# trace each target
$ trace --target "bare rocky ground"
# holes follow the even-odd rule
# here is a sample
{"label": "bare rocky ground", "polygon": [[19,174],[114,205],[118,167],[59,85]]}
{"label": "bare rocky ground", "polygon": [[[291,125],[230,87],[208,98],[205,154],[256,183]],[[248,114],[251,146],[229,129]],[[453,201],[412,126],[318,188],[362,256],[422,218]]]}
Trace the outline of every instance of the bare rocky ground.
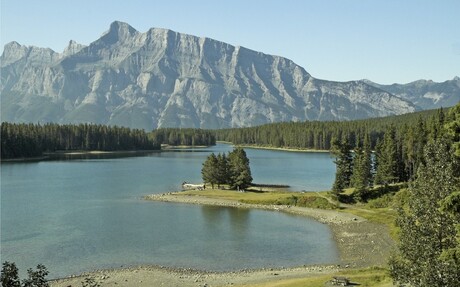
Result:
{"label": "bare rocky ground", "polygon": [[50,286],[57,287],[82,286],[81,282],[87,277],[93,277],[102,286],[125,286],[129,287],[142,286],[227,286],[256,283],[262,283],[275,280],[297,278],[334,273],[342,269],[385,265],[391,250],[395,245],[389,234],[388,229],[384,225],[373,223],[351,214],[330,210],[285,206],[275,206],[244,204],[234,201],[208,198],[199,196],[188,196],[177,193],[146,196],[147,200],[194,204],[221,206],[228,206],[242,208],[257,208],[292,213],[311,217],[330,226],[333,232],[340,254],[340,265],[318,266],[304,266],[296,268],[252,270],[243,270],[236,272],[219,273],[186,269],[176,269],[157,266],[144,266],[133,268],[97,271],[79,276],[52,281]]}

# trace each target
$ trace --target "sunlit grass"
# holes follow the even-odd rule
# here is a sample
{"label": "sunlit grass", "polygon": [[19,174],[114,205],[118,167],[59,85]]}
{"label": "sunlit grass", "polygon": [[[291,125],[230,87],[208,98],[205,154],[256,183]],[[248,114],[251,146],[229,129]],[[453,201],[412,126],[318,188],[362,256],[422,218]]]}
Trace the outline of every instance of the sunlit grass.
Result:
{"label": "sunlit grass", "polygon": [[235,285],[241,287],[291,287],[316,287],[333,286],[326,283],[334,276],[348,277],[352,283],[362,287],[389,287],[393,286],[392,281],[388,274],[387,270],[382,268],[365,268],[367,269],[350,270],[342,271],[335,274],[321,275],[306,277],[303,278],[274,280],[267,282],[257,284]]}
{"label": "sunlit grass", "polygon": [[326,199],[314,192],[293,192],[280,190],[278,191],[274,190],[261,192],[261,191],[256,189],[252,191],[240,192],[232,190],[212,189],[207,189],[202,191],[186,191],[181,194],[207,197],[211,198],[237,201],[242,203],[268,205],[289,205],[306,207],[328,209],[334,209],[338,207],[331,203]]}

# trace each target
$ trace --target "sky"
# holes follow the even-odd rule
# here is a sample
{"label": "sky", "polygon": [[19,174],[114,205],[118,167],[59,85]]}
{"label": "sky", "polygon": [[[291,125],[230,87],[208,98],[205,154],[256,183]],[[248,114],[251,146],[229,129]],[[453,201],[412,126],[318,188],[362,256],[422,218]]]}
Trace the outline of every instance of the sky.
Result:
{"label": "sky", "polygon": [[456,0],[245,0],[81,0],[74,1],[57,0],[0,0],[0,53],[8,42],[15,41],[22,45],[50,48],[61,53],[71,40],[87,45],[96,40],[107,30],[113,21],[124,21],[142,33],[153,27],[170,29],[175,31],[214,39],[269,54],[286,57],[302,67],[314,77],[334,81],[346,81],[368,79],[381,84],[406,83],[421,79],[443,82],[460,75],[460,1]]}

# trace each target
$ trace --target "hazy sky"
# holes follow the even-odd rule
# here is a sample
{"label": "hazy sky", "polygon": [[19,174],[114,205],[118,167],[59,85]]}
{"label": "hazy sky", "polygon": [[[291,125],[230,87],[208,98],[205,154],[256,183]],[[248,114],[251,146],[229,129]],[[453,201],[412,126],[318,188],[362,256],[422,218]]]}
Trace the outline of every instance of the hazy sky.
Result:
{"label": "hazy sky", "polygon": [[1,28],[0,32],[1,52],[6,43],[17,40],[20,44],[51,48],[61,53],[71,39],[87,45],[96,40],[109,28],[111,22],[118,20],[128,23],[140,32],[144,32],[153,27],[167,28],[175,31],[218,40],[270,54],[286,57],[303,67],[315,78],[340,81],[357,80],[365,78],[382,84],[405,83],[420,79],[431,79],[438,82],[447,80],[460,75],[460,0],[382,0],[378,1],[366,0],[178,0],[81,0],[74,1],[55,0],[1,0]]}

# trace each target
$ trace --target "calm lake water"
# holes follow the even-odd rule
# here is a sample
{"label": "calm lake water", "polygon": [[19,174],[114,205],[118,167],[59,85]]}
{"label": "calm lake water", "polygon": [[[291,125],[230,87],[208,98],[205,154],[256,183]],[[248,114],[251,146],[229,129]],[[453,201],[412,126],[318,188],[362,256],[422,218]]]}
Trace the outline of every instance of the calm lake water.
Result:
{"label": "calm lake water", "polygon": [[[220,271],[236,270],[246,268],[274,267],[336,262],[339,258],[330,230],[327,226],[306,218],[276,212],[143,201],[141,197],[147,194],[177,191],[183,181],[201,182],[201,165],[211,152],[225,152],[231,150],[232,146],[220,144],[215,147],[183,151],[158,152],[143,156],[93,159],[54,160],[29,163],[1,163],[1,261],[14,261],[22,271],[42,263],[49,269],[51,278],[60,277],[96,269],[145,264],[150,264]],[[326,153],[300,153],[247,149],[254,181],[258,183],[289,184],[293,190],[325,190],[331,187],[335,170],[332,158]]]}

